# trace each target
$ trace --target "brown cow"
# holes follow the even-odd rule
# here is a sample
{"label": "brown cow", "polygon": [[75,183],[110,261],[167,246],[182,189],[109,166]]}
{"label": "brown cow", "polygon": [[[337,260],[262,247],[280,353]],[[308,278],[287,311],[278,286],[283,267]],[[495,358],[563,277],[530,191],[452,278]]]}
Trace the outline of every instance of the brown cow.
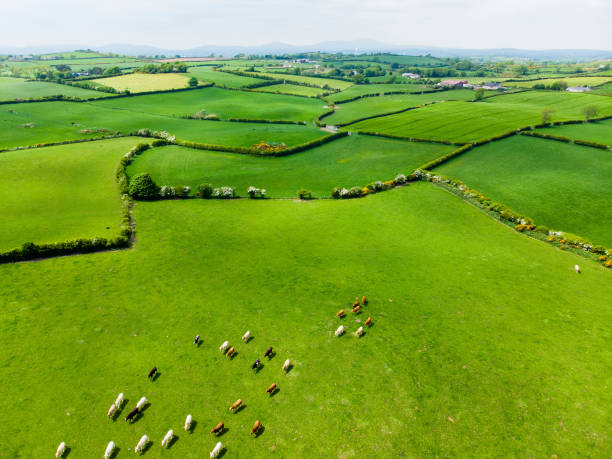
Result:
{"label": "brown cow", "polygon": [[266,394],[267,393],[271,395],[276,390],[277,386],[277,384],[276,383],[272,383],[266,390]]}
{"label": "brown cow", "polygon": [[210,430],[211,434],[216,434],[222,431],[224,427],[224,423],[223,422],[219,422],[213,429]]}
{"label": "brown cow", "polygon": [[242,405],[243,401],[240,399],[239,399],[231,405],[229,409],[229,411],[234,411],[239,407]]}
{"label": "brown cow", "polygon": [[359,301],[355,301],[352,306],[353,307],[355,307],[359,305],[360,304]]}
{"label": "brown cow", "polygon": [[361,304],[364,305],[366,305],[367,304],[367,300],[365,296],[362,296],[361,300]]}
{"label": "brown cow", "polygon": [[370,326],[372,325],[372,321],[371,317],[368,317],[365,322],[364,324],[369,327]]}
{"label": "brown cow", "polygon": [[232,356],[235,352],[235,347],[233,346],[231,347],[230,347],[226,354],[227,357],[229,358],[233,357]]}
{"label": "brown cow", "polygon": [[261,424],[259,420],[256,420],[250,432],[250,435],[257,435],[257,433],[260,429],[262,425]]}
{"label": "brown cow", "polygon": [[345,311],[346,310],[342,309],[337,312],[336,317],[340,318],[344,316],[345,312]]}
{"label": "brown cow", "polygon": [[352,312],[354,313],[358,313],[360,311],[361,307],[362,306],[358,305],[354,307],[353,306]]}

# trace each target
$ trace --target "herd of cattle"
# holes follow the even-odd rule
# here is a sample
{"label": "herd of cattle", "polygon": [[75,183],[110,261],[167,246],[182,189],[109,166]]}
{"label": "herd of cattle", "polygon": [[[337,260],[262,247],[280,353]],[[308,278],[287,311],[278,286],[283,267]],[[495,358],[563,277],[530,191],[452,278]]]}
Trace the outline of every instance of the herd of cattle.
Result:
{"label": "herd of cattle", "polygon": [[[367,303],[367,299],[365,296],[361,296],[361,301],[357,300],[352,305],[352,313],[357,314],[361,313],[362,306],[365,306]],[[345,329],[344,325],[340,325],[333,334],[337,337],[341,336],[345,333]],[[359,337],[363,336],[364,332],[363,326],[360,326],[355,332],[355,336]],[[345,315],[345,309],[340,309],[336,314],[336,318],[343,318]],[[372,323],[371,317],[368,317],[364,323],[364,326],[371,327]]]}

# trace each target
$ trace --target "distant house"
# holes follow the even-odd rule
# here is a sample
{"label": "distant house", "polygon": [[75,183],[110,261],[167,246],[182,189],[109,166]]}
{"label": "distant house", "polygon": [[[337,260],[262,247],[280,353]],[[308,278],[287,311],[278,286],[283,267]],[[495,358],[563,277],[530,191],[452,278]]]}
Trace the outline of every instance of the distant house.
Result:
{"label": "distant house", "polygon": [[401,76],[405,78],[415,79],[419,79],[420,77],[420,75],[415,73],[402,73],[402,75]]}
{"label": "distant house", "polygon": [[444,87],[454,87],[458,88],[462,87],[466,84],[468,84],[467,80],[443,80],[437,84],[437,86]]}
{"label": "distant house", "polygon": [[574,93],[579,93],[591,91],[591,88],[587,86],[588,87],[567,87],[566,91]]}
{"label": "distant house", "polygon": [[284,62],[282,67],[285,68],[292,68],[292,65],[290,63],[286,62]]}
{"label": "distant house", "polygon": [[486,90],[496,90],[503,89],[503,87],[501,83],[499,82],[487,82],[482,85],[482,88]]}

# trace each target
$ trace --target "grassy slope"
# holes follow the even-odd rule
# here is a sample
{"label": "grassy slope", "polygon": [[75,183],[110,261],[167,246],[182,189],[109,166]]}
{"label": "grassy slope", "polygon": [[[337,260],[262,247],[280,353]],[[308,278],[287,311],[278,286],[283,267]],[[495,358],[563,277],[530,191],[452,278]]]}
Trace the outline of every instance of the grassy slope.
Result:
{"label": "grassy slope", "polygon": [[370,97],[364,98],[351,102],[338,105],[334,114],[325,118],[324,121],[329,124],[341,124],[348,123],[359,118],[387,113],[435,101],[454,100],[471,100],[474,96],[474,92],[470,90],[453,90],[437,93],[415,94],[390,95],[379,97]]}
{"label": "grassy slope", "polygon": [[[79,131],[88,128],[106,128],[127,133],[142,128],[167,131],[182,139],[215,144],[250,146],[262,140],[269,141],[284,142],[289,145],[293,145],[317,138],[327,134],[311,126],[283,125],[205,121],[181,119],[166,116],[104,108],[93,104],[62,102],[37,103],[0,105],[0,148],[13,147],[48,142],[95,137],[103,134],[84,134]],[[21,124],[33,122],[35,128],[21,128]]]}
{"label": "grassy slope", "polygon": [[260,87],[255,90],[259,92],[285,93],[294,94],[304,96],[312,97],[316,97],[325,92],[325,91],[319,88],[315,88],[307,86],[303,86],[292,84],[286,84],[283,83],[279,84],[272,85]]}
{"label": "grassy slope", "polygon": [[36,98],[54,95],[61,95],[84,98],[99,97],[103,97],[106,95],[101,92],[74,87],[66,85],[46,82],[37,82],[20,79],[4,77],[0,77],[0,101],[9,100],[32,98]]}
{"label": "grassy slope", "polygon": [[[269,72],[270,73],[261,72],[261,75],[268,76],[280,80],[292,81],[310,84],[320,87],[327,85],[332,88],[343,90],[353,85],[354,83],[342,80],[327,78],[313,77],[289,74]],[[254,76],[257,76],[257,73],[250,73]]]}
{"label": "grassy slope", "polygon": [[217,114],[221,119],[233,118],[242,118],[261,119],[307,121],[311,120],[323,111],[324,103],[319,100],[283,95],[274,95],[252,92],[229,90],[214,87],[190,91],[146,95],[135,97],[95,102],[94,105],[106,108],[115,108],[132,111],[167,115],[182,116],[191,115],[203,109],[208,114]]}
{"label": "grassy slope", "polygon": [[205,82],[213,82],[218,85],[233,88],[238,88],[263,81],[265,80],[241,76],[219,71],[214,71],[209,67],[201,66],[203,67],[190,67],[187,73],[191,76],[195,76],[199,80]]}
{"label": "grassy slope", "polygon": [[354,85],[338,93],[332,94],[328,98],[333,101],[340,101],[367,94],[380,94],[393,91],[416,92],[427,88],[425,85],[415,84],[362,84],[358,85]]}
{"label": "grassy slope", "polygon": [[235,187],[239,195],[246,196],[246,190],[250,185],[267,189],[269,197],[295,197],[298,189],[305,188],[320,196],[329,196],[334,186],[363,186],[373,181],[393,179],[399,172],[407,174],[422,164],[449,152],[451,147],[436,144],[414,143],[363,136],[352,136],[343,138],[308,151],[290,156],[277,158],[262,158],[218,152],[208,152],[172,146],[151,150],[142,155],[133,162],[128,171],[130,175],[142,172],[150,172],[157,183],[171,185],[187,184],[194,188],[201,183],[211,183],[216,186],[225,185]]}
{"label": "grassy slope", "polygon": [[514,210],[533,218],[535,222],[553,229],[567,231],[588,238],[594,243],[612,247],[612,234],[610,230],[612,223],[612,187],[609,182],[612,175],[612,155],[607,151],[547,140],[517,136],[476,148],[437,168],[436,172],[461,180],[494,200],[505,204]]}
{"label": "grassy slope", "polygon": [[[66,441],[75,457],[100,457],[109,439],[115,441],[123,458],[145,432],[154,442],[146,457],[203,457],[216,442],[207,431],[222,419],[230,430],[221,438],[231,457],[335,457],[532,456],[539,457],[606,456],[610,446],[608,437],[610,396],[608,385],[611,275],[595,263],[586,263],[579,277],[571,269],[578,258],[514,232],[432,185],[419,184],[359,200],[336,202],[329,201],[205,202],[199,200],[136,204],[139,244],[132,250],[0,266],[1,285],[0,344],[3,351],[0,380],[7,381],[0,404],[3,415],[3,453],[8,456],[42,457],[51,455],[60,441]],[[375,324],[360,341],[349,335],[339,339],[329,335],[340,323],[333,314],[363,292],[371,300],[360,320],[371,314]],[[128,425],[121,419],[143,394],[152,403],[138,422]],[[105,413],[119,391],[129,400],[117,421],[108,421]],[[277,356],[255,376],[248,367],[271,344]],[[239,355],[229,362],[216,349],[226,339],[237,346]],[[179,437],[170,450],[162,451],[158,442],[170,427]],[[227,406],[240,396],[247,407],[236,415],[228,415]],[[256,418],[267,428],[257,440],[247,432]],[[192,435],[181,430],[187,412],[198,422]],[[272,382],[278,382],[281,391],[270,400],[263,391]],[[296,367],[285,377],[279,367],[288,356]],[[145,375],[156,364],[162,376],[152,384]],[[255,340],[245,345],[239,339],[248,328]],[[358,326],[351,315],[342,321],[352,332]],[[200,349],[191,344],[196,332],[203,336]]]}
{"label": "grassy slope", "polygon": [[118,235],[121,211],[121,205],[114,175],[115,169],[122,155],[143,139],[127,138],[10,152],[0,154],[0,214],[4,216],[0,228],[0,252],[22,245],[25,242],[52,242],[87,237],[114,237]]}
{"label": "grassy slope", "polygon": [[612,77],[590,77],[573,77],[565,78],[561,77],[527,81],[523,81],[507,82],[507,86],[512,86],[530,88],[537,84],[544,84],[549,85],[555,82],[564,82],[568,84],[568,86],[597,86],[603,84],[612,79]]}
{"label": "grassy slope", "polygon": [[540,132],[548,134],[564,136],[574,139],[589,140],[612,146],[612,119],[608,120],[595,122],[591,122],[583,124],[577,124],[557,126],[538,130]]}
{"label": "grassy slope", "polygon": [[599,106],[601,115],[612,114],[612,98],[587,94],[554,93],[530,91],[522,93],[504,95],[493,97],[477,103],[461,102],[447,102],[400,114],[361,122],[351,125],[350,130],[375,131],[399,135],[437,139],[447,139],[455,141],[472,141],[490,137],[520,127],[541,122],[541,112],[546,108],[555,108],[553,120],[581,119],[583,107],[593,104]]}
{"label": "grassy slope", "polygon": [[131,92],[139,92],[163,90],[187,87],[188,77],[184,74],[171,73],[159,74],[147,74],[136,73],[132,74],[124,75],[114,77],[91,80],[93,82],[122,91],[128,90]]}

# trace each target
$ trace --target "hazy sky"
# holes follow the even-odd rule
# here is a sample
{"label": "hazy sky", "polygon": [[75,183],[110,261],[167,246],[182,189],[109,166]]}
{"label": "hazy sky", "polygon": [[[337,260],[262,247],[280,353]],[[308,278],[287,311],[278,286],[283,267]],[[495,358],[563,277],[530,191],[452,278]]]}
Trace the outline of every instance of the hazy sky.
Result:
{"label": "hazy sky", "polygon": [[207,44],[226,44],[255,45],[275,41],[297,44],[307,44],[323,41],[368,38],[394,44],[478,48],[514,47],[531,49],[564,48],[612,49],[612,0],[288,0],[0,0],[0,45],[13,46],[56,44],[80,44],[92,46],[119,43],[150,45],[166,48],[182,49]]}

